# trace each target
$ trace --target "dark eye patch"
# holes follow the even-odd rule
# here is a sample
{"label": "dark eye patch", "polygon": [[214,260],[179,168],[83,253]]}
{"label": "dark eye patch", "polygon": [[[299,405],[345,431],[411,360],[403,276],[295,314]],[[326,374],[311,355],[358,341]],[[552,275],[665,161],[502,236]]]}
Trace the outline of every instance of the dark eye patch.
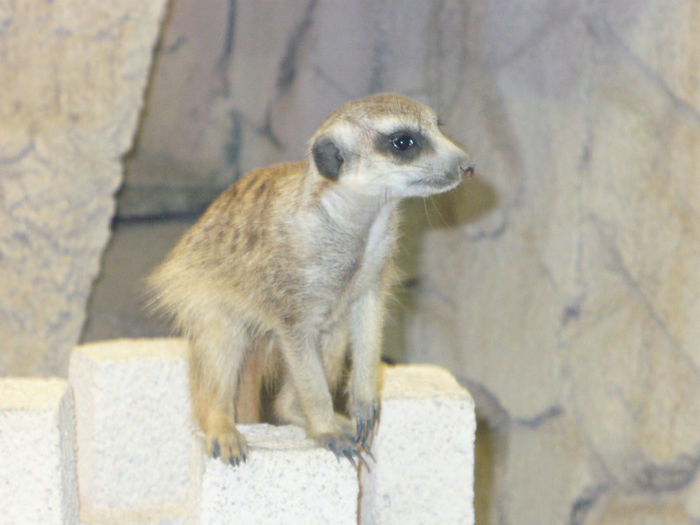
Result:
{"label": "dark eye patch", "polygon": [[388,134],[378,134],[376,141],[376,147],[379,152],[390,155],[398,161],[404,162],[408,162],[412,161],[424,152],[432,150],[432,145],[427,137],[419,130],[406,128],[400,129]]}

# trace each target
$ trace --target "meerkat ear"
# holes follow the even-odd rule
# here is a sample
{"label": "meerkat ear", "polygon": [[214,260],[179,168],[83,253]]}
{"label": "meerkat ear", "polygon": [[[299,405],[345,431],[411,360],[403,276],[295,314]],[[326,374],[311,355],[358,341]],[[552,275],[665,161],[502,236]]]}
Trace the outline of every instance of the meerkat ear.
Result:
{"label": "meerkat ear", "polygon": [[315,141],[312,147],[312,154],[316,167],[321,175],[333,180],[338,180],[340,169],[344,161],[343,155],[331,138],[327,137],[321,137]]}

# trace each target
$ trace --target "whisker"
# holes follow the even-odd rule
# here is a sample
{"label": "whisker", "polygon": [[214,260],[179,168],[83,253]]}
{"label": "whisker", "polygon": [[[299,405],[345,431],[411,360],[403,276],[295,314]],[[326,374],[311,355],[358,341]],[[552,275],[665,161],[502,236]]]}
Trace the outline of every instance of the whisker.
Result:
{"label": "whisker", "polygon": [[423,198],[422,200],[426,219],[430,228],[433,228],[433,226],[428,209],[426,201],[428,200],[427,198]]}

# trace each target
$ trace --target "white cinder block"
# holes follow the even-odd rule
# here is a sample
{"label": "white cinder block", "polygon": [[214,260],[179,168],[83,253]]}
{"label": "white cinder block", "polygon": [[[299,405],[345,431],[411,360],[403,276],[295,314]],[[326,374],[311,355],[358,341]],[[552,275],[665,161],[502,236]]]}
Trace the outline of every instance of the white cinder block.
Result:
{"label": "white cinder block", "polygon": [[303,429],[291,426],[262,425],[239,425],[240,429],[247,439],[251,451],[247,463],[236,467],[205,457],[201,442],[196,445],[196,453],[201,461],[201,499],[198,506],[201,525],[232,524],[302,524],[336,525],[357,523],[358,478],[356,469],[344,458],[339,461],[330,451],[321,448],[305,437]]}
{"label": "white cinder block", "polygon": [[409,365],[405,366],[383,367],[383,381],[381,395],[381,418],[372,448],[376,463],[370,463],[371,471],[362,468],[361,477],[362,495],[360,504],[361,522],[365,525],[401,525],[442,523],[470,525],[474,523],[473,491],[474,444],[476,424],[473,400],[448,371],[435,366]]}
{"label": "white cinder block", "polygon": [[78,520],[78,502],[75,463],[74,406],[72,394],[65,380],[59,379],[16,379],[9,378],[0,380],[0,524],[13,525],[19,524],[26,525],[76,524]]}
{"label": "white cinder block", "polygon": [[90,523],[178,523],[187,514],[193,432],[187,383],[186,342],[176,339],[152,339],[148,340],[121,340],[85,345],[76,348],[71,357],[69,375],[75,393],[78,449],[78,468],[81,520]]}

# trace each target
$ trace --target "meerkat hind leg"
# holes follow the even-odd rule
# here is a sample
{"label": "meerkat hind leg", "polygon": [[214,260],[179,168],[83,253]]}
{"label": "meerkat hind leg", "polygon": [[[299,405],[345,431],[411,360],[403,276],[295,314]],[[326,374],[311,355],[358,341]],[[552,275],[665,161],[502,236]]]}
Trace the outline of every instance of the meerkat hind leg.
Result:
{"label": "meerkat hind leg", "polygon": [[246,461],[248,453],[247,443],[236,427],[234,400],[237,387],[239,373],[249,341],[244,329],[230,326],[224,319],[207,322],[206,330],[190,340],[190,384],[194,414],[204,431],[207,452],[214,458],[218,457],[234,466]]}

